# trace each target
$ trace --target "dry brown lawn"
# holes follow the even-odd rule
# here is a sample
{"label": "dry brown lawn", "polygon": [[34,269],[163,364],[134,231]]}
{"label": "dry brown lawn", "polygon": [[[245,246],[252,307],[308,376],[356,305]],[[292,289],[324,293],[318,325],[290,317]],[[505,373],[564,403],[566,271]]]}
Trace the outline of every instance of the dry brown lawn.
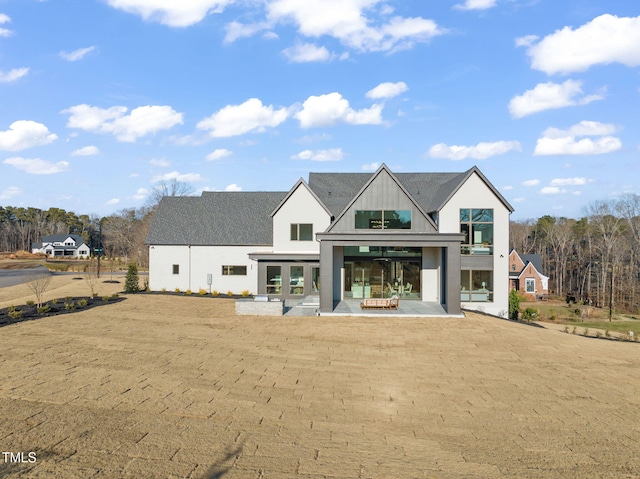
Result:
{"label": "dry brown lawn", "polygon": [[[36,453],[36,463],[7,463],[0,455],[0,477],[61,478],[448,478],[640,478],[640,344],[591,339],[473,314],[463,319],[297,317],[235,317],[232,300],[161,295],[131,295],[123,302],[89,310],[0,328],[0,451]],[[83,282],[55,276],[48,298],[89,294]],[[25,286],[0,289],[0,307],[20,303],[31,297]],[[122,289],[122,285],[101,285],[103,295]]]}

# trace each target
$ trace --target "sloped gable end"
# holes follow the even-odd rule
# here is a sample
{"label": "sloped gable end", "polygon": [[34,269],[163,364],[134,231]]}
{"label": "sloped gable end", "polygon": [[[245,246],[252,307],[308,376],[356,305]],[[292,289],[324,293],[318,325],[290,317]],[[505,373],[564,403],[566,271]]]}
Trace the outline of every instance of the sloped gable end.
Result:
{"label": "sloped gable end", "polygon": [[[436,226],[431,219],[405,189],[393,174],[386,166],[382,165],[337,218],[328,231],[335,232],[383,232],[387,227],[391,228],[396,232],[400,231],[430,233],[437,232]],[[397,227],[402,224],[402,228]]]}

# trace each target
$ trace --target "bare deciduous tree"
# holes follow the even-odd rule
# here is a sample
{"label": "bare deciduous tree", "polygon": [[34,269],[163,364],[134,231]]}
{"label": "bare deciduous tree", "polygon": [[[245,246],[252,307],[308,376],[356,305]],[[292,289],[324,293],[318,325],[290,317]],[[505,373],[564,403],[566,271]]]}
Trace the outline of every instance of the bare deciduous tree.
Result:
{"label": "bare deciduous tree", "polygon": [[29,274],[29,280],[27,283],[27,287],[33,292],[36,297],[36,302],[38,308],[42,306],[42,298],[48,287],[50,283],[51,279],[51,273],[47,270],[43,268],[39,268],[38,270],[33,272]]}

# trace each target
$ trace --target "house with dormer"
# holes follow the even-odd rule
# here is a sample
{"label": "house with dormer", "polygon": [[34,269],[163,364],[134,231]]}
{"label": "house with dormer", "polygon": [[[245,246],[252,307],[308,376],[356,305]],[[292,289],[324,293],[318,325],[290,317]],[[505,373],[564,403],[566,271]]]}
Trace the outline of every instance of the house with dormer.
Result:
{"label": "house with dormer", "polygon": [[549,293],[549,278],[542,273],[543,269],[542,257],[538,254],[519,254],[515,249],[510,252],[509,259],[509,273],[510,287],[524,294],[528,300],[533,301],[540,299],[545,299]]}
{"label": "house with dormer", "polygon": [[36,243],[32,244],[32,253],[43,253],[52,258],[81,259],[89,258],[90,254],[90,249],[81,236],[74,234],[55,234],[57,235],[44,236],[41,243]]}
{"label": "house with dormer", "polygon": [[459,314],[464,307],[504,316],[508,310],[508,265],[509,215],[514,210],[477,167],[461,173],[393,173],[385,164],[373,173],[310,173],[307,181],[299,179],[288,192],[203,192],[200,197],[165,197],[160,202],[146,241],[149,246],[149,285],[152,290],[193,290],[247,292],[290,300],[317,295],[320,313],[331,313],[341,300],[398,297],[404,300],[438,303],[446,314]]}

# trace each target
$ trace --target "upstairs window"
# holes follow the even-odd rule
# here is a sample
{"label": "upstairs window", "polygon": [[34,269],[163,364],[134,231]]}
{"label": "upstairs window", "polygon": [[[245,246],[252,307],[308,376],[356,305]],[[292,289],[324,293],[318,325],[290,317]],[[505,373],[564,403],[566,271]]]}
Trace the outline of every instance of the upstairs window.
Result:
{"label": "upstairs window", "polygon": [[291,224],[290,233],[291,233],[290,237],[291,241],[313,241],[313,224]]}
{"label": "upstairs window", "polygon": [[411,210],[355,210],[355,229],[411,229]]}
{"label": "upstairs window", "polygon": [[173,264],[172,267],[172,274],[177,275],[179,274],[179,265],[177,264]]}
{"label": "upstairs window", "polygon": [[462,254],[483,255],[493,255],[494,230],[493,227],[493,209],[460,209],[460,232],[465,235],[462,245]]}

